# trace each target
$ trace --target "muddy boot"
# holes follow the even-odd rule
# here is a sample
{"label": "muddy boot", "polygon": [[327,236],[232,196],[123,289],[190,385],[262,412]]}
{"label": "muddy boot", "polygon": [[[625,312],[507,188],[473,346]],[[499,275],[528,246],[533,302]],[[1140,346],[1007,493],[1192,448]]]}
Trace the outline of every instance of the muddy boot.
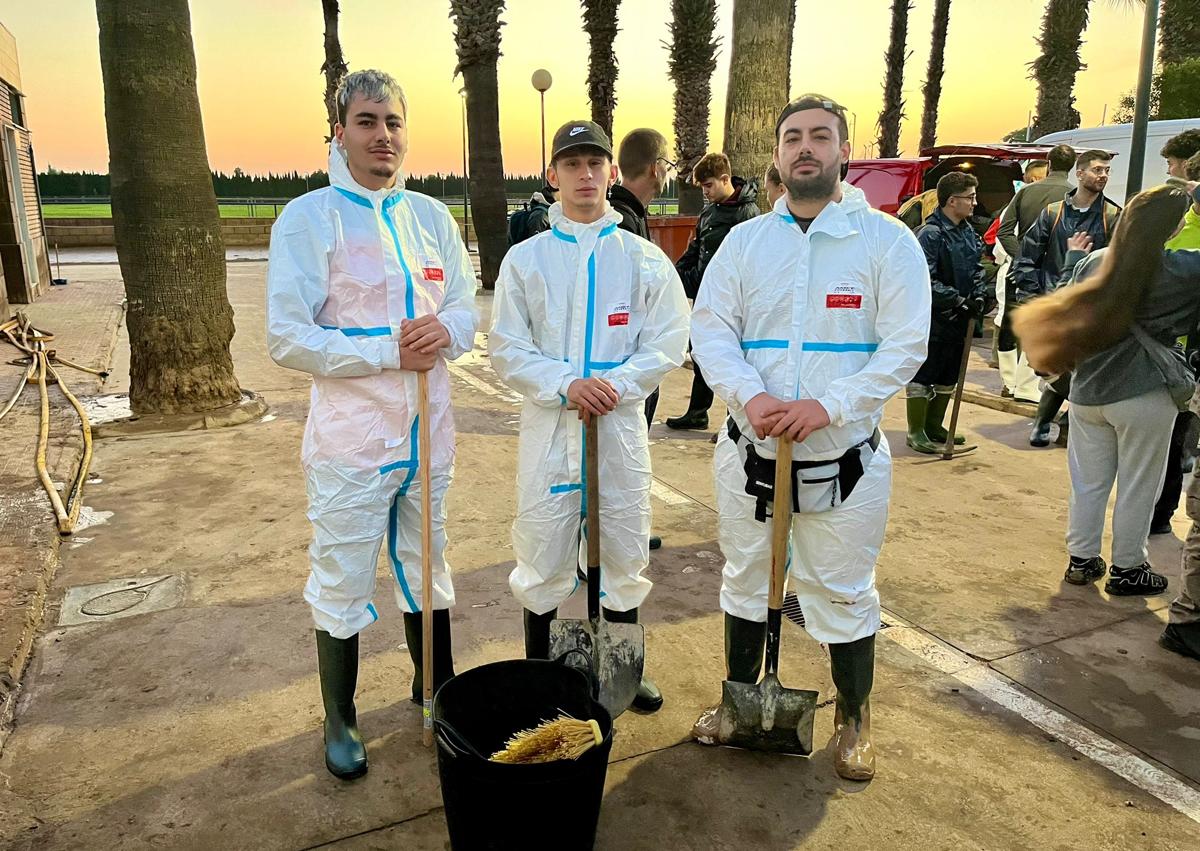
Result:
{"label": "muddy boot", "polygon": [[706,410],[689,411],[682,416],[668,418],[664,421],[667,427],[674,430],[704,430],[708,428],[709,422],[708,414]]}
{"label": "muddy boot", "polygon": [[1050,443],[1050,437],[1051,425],[1054,421],[1065,398],[1048,386],[1043,392],[1038,404],[1037,414],[1033,423],[1029,440],[1031,446],[1039,448],[1049,447]]}
{"label": "muddy boot", "polygon": [[[439,687],[454,676],[450,621],[450,614],[448,609],[433,611],[433,635],[434,695]],[[412,702],[418,705],[423,705],[423,641],[421,613],[403,613],[403,617],[407,644],[414,668],[414,678],[412,683],[411,698]]]}
{"label": "muddy boot", "polygon": [[870,719],[869,696],[873,683],[875,635],[852,642],[829,644],[832,674],[837,690],[833,741],[834,751],[833,758],[835,770],[839,776],[847,780],[864,781],[872,779],[875,773],[875,757],[870,734]]}
{"label": "muddy boot", "polygon": [[557,607],[544,614],[538,615],[527,609],[523,610],[524,635],[526,659],[549,659],[550,633],[550,624],[557,616]]}
{"label": "muddy boot", "polygon": [[928,398],[922,396],[906,398],[907,418],[908,425],[906,443],[908,447],[922,454],[940,454],[941,448],[934,444],[926,434],[925,429],[930,403]]}
{"label": "muddy boot", "polygon": [[[936,396],[928,402],[928,409],[924,424],[924,430],[925,434],[931,442],[944,446],[949,432],[943,425],[946,412],[952,397],[955,388],[937,388]],[[955,445],[965,445],[965,436],[956,434],[954,440]]]}
{"label": "muddy boot", "polygon": [[[648,713],[657,711],[663,704],[662,694],[652,680],[643,675],[632,704],[633,708]],[[638,623],[638,609],[634,608],[624,612],[618,612],[603,608],[602,610],[604,619],[614,623]]]}
{"label": "muddy boot", "polygon": [[[725,613],[725,654],[727,665],[727,679],[731,681],[753,684],[758,682],[763,661],[767,626],[765,622],[753,622]],[[694,725],[692,731],[693,737],[702,744],[718,744],[721,703],[704,711]]]}
{"label": "muddy boot", "polygon": [[366,750],[358,729],[354,698],[358,667],[358,635],[343,640],[334,638],[326,631],[316,629],[319,674],[325,717],[324,730],[325,763],[329,772],[340,779],[348,780],[364,775],[368,768]]}

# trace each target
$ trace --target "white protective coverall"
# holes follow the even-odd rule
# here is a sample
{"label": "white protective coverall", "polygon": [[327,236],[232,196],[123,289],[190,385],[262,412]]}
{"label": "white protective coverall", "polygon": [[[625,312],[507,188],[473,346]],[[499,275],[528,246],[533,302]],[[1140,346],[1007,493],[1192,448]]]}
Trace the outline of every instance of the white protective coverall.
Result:
{"label": "white protective coverall", "polygon": [[580,537],[583,506],[583,427],[576,411],[567,407],[566,392],[574,379],[602,376],[613,383],[620,400],[615,410],[599,419],[599,454],[602,593],[603,606],[618,612],[641,606],[653,583],[642,575],[649,558],[651,468],[643,402],[671,369],[682,364],[688,340],[687,301],[672,263],[656,245],[616,227],[621,216],[610,207],[598,222],[582,224],[566,219],[558,202],[548,211],[552,228],[511,248],[503,262],[496,291],[489,345],[492,366],[504,381],[524,397],[519,444],[516,519],[512,528],[516,565],[508,580],[517,601],[537,615],[558,607],[574,590],[585,552]]}
{"label": "white protective coverall", "polygon": [[337,638],[349,638],[379,618],[372,602],[379,551],[386,534],[398,605],[404,612],[419,612],[422,594],[420,480],[418,474],[417,373],[400,369],[399,340],[401,321],[435,313],[452,339],[429,374],[433,532],[434,608],[453,606],[453,587],[445,559],[444,498],[453,471],[454,433],[447,362],[472,348],[476,323],[474,270],[456,224],[444,204],[402,186],[370,192],[356,183],[335,143],[329,158],[330,185],[289,202],[272,229],[268,274],[267,320],[269,353],[278,364],[312,374],[311,407],[303,439],[302,458],[314,536],[309,550],[311,571],[304,593],[317,627]]}
{"label": "white protective coverall", "polygon": [[815,399],[828,411],[831,423],[794,446],[794,460],[812,462],[837,459],[858,445],[865,472],[847,501],[831,508],[833,485],[807,512],[793,514],[789,580],[803,610],[808,631],[818,642],[845,643],[873,634],[880,626],[880,607],[873,570],[884,536],[890,492],[891,457],[885,437],[874,453],[867,444],[880,423],[884,404],[911,379],[926,356],[932,297],[926,261],[914,234],[901,222],[869,207],[862,191],[842,183],[843,201],[827,205],[804,234],[789,212],[784,195],[770,213],[736,226],[727,236],[706,271],[692,315],[692,351],[714,391],[724,399],[741,434],[741,449],[722,428],[714,457],[721,548],[726,556],[720,602],[725,612],[750,621],[765,621],[770,575],[770,523],[755,520],[756,499],[746,493],[745,446],[751,440],[759,455],[774,459],[776,439],[757,440],[742,407],[761,391],[782,400]]}

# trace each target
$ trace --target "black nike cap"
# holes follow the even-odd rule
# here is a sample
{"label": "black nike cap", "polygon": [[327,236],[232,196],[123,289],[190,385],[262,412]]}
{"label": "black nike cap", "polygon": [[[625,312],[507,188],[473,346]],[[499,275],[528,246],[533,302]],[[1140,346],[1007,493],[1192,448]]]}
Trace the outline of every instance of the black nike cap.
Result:
{"label": "black nike cap", "polygon": [[560,127],[553,136],[551,162],[557,159],[562,152],[575,147],[592,147],[601,150],[611,159],[613,155],[612,144],[608,136],[600,126],[594,122],[582,120],[568,122]]}

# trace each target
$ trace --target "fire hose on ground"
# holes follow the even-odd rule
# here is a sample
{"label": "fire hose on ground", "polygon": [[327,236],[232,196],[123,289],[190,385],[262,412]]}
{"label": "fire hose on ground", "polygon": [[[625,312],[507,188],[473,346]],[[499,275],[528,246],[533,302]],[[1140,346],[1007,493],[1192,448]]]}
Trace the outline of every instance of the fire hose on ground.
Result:
{"label": "fire hose on ground", "polygon": [[[25,314],[18,313],[16,317],[0,323],[0,333],[7,342],[23,353],[24,357],[11,362],[25,368],[15,390],[0,412],[0,420],[12,410],[27,385],[36,378],[40,402],[40,421],[36,455],[36,466],[39,479],[52,505],[60,535],[68,536],[73,533],[82,505],[83,487],[89,472],[92,455],[92,437],[89,419],[83,407],[64,382],[56,366],[64,366],[106,379],[108,372],[88,368],[59,357],[55,351],[46,347],[54,340],[53,334],[35,328]],[[48,383],[56,383],[79,417],[83,443],[83,456],[77,475],[66,492],[65,502],[52,481],[47,469],[46,456],[50,426],[50,415]]]}

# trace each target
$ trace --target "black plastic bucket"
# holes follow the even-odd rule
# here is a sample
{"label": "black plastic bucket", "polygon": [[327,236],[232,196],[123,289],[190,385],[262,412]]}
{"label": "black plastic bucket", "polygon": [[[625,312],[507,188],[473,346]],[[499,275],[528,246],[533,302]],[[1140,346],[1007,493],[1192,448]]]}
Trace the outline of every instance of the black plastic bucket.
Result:
{"label": "black plastic bucket", "polygon": [[[512,660],[484,665],[464,672],[441,686],[434,700],[433,711],[441,788],[451,847],[460,851],[480,849],[592,849],[595,837],[612,743],[612,720],[604,708],[591,698],[589,684],[584,673],[552,661]],[[562,711],[576,718],[597,720],[604,735],[603,742],[575,760],[528,765],[512,765],[492,762],[486,757],[502,748],[513,734],[558,716]]]}

